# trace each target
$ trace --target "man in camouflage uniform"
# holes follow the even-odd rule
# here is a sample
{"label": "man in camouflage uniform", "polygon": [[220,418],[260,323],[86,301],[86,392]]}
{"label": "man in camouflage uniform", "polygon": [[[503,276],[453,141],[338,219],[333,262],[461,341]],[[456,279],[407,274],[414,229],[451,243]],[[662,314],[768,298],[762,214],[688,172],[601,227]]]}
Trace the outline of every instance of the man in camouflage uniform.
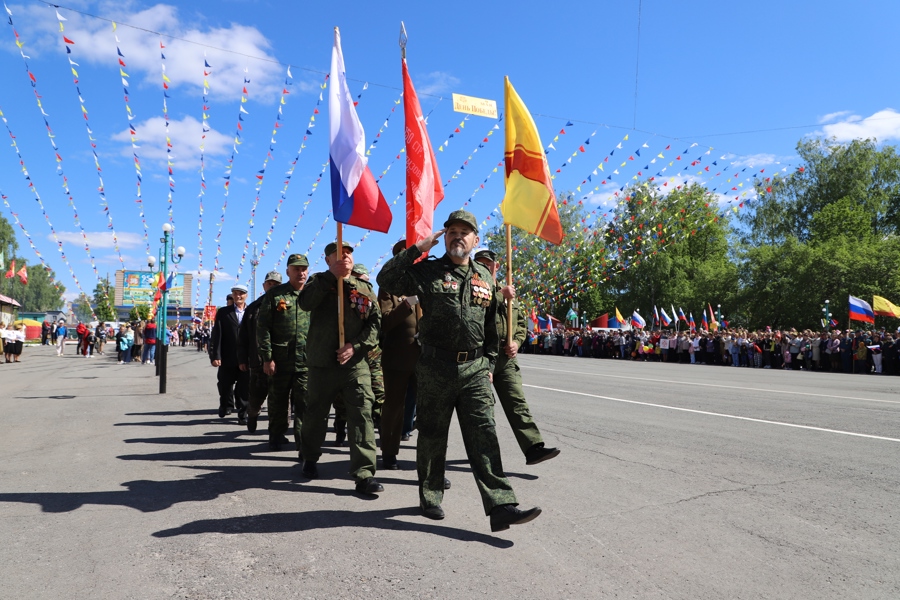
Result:
{"label": "man in camouflage uniform", "polygon": [[[374,477],[376,470],[376,447],[372,414],[373,393],[371,387],[371,373],[366,359],[369,352],[377,347],[380,328],[380,312],[371,285],[352,276],[353,248],[345,242],[340,250],[335,242],[326,246],[325,255],[329,270],[314,275],[299,296],[302,309],[310,311],[309,348],[309,394],[301,431],[301,447],[304,458],[303,474],[313,479],[318,476],[317,464],[326,433],[328,412],[339,393],[344,402],[349,433],[350,465],[358,492],[371,495],[383,491],[383,487]],[[344,346],[339,345],[338,294],[338,278],[343,278],[343,306]]]}
{"label": "man in camouflage uniform", "polygon": [[[262,405],[265,401],[268,393],[268,377],[263,371],[258,352],[257,333],[258,312],[266,295],[262,295],[246,307],[239,331],[238,340],[238,352],[239,368],[243,371],[249,370],[249,402],[247,412],[247,430],[252,433],[256,431],[258,418]],[[282,280],[281,274],[276,271],[272,271],[267,274],[262,286],[264,293],[281,284]]]}
{"label": "man in camouflage uniform", "polygon": [[[490,273],[481,265],[469,259],[469,254],[478,243],[477,222],[471,213],[460,209],[450,214],[444,228],[400,253],[385,264],[377,279],[381,289],[398,296],[416,295],[422,306],[423,315],[419,323],[419,337],[422,347],[417,369],[418,428],[420,433],[417,449],[420,506],[425,516],[434,519],[444,519],[442,507],[448,429],[455,408],[458,418],[468,459],[478,486],[486,515],[490,515],[491,531],[502,531],[511,525],[531,521],[541,513],[539,508],[520,511],[510,483],[503,472],[493,413],[493,400],[490,383],[498,352],[496,318],[497,304]],[[424,253],[432,249],[445,232],[446,255],[413,264]]]}
{"label": "man in camouflage uniform", "polygon": [[269,429],[269,447],[279,451],[288,427],[289,401],[294,403],[294,431],[296,447],[302,461],[300,434],[307,393],[307,336],[310,325],[310,315],[300,307],[299,297],[307,281],[308,261],[303,254],[293,254],[288,257],[286,273],[289,281],[267,291],[260,306],[257,328],[258,351],[264,372],[268,377]]}
{"label": "man in camouflage uniform", "polygon": [[[378,429],[384,398],[384,383],[381,362],[382,352],[380,346],[368,352],[366,360],[371,373],[371,385],[374,397],[372,412],[373,425]],[[339,394],[333,404],[335,415],[334,424],[335,436],[335,445],[342,446],[346,435],[346,409],[342,398]],[[364,284],[368,284],[369,289],[374,293],[366,267],[361,263],[354,263],[351,274]]]}
{"label": "man in camouflage uniform", "polygon": [[[520,369],[516,359],[518,350],[525,340],[527,329],[524,312],[515,298],[515,290],[513,286],[500,287],[496,281],[496,274],[499,266],[494,252],[486,248],[477,250],[474,256],[475,260],[487,268],[491,274],[494,282],[494,289],[498,299],[497,328],[500,345],[499,355],[493,373],[493,385],[517,441],[526,458],[526,464],[533,465],[553,458],[561,452],[558,448],[546,448],[538,428],[532,417],[523,391]],[[513,317],[512,342],[508,343],[508,318],[507,303],[511,304]]]}

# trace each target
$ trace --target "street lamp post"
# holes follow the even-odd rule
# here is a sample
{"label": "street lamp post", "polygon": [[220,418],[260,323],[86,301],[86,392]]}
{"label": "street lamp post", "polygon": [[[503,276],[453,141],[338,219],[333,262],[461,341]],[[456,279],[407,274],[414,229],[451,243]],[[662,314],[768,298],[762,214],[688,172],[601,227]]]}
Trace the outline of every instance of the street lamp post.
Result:
{"label": "street lamp post", "polygon": [[717,304],[717,323],[719,323],[721,328],[722,319],[721,310],[721,304]]}
{"label": "street lamp post", "polygon": [[[159,378],[159,394],[166,393],[167,342],[168,286],[165,284],[160,303],[160,308],[157,312],[157,346],[159,354],[156,361]],[[175,226],[169,223],[163,223],[163,237],[159,239],[163,246],[160,250],[159,271],[161,278],[167,278],[167,263],[170,259],[173,264],[179,264],[186,252],[184,247],[180,246],[176,249],[170,250],[170,239]],[[147,260],[152,273],[156,260],[151,255]]]}
{"label": "street lamp post", "polygon": [[826,299],[824,302],[825,306],[822,309],[824,316],[826,330],[830,330],[831,319],[830,306],[830,302]]}

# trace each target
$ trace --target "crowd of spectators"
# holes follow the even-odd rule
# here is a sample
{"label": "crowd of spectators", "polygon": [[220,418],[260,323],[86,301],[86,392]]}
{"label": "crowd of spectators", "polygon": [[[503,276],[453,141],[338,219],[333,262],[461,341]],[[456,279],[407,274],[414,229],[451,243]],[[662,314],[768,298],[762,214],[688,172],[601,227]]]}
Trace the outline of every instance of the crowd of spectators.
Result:
{"label": "crowd of spectators", "polygon": [[669,330],[653,331],[639,330],[629,331],[584,329],[576,330],[558,328],[552,331],[536,332],[530,330],[523,352],[530,353],[625,360],[756,368],[872,374],[900,375],[900,336],[886,331],[849,330],[845,331],[778,330],[752,331],[736,328],[713,331],[679,331]]}

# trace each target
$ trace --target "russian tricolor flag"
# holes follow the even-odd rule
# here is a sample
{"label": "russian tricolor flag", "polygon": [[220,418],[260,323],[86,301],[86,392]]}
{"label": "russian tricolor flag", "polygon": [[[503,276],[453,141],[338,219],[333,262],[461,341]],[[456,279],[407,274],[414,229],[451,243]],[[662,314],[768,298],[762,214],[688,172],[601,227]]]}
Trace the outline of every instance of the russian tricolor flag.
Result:
{"label": "russian tricolor flag", "polygon": [[692,313],[690,313],[690,315],[689,326],[691,331],[695,331],[696,330],[696,326]]}
{"label": "russian tricolor flag", "polygon": [[678,318],[679,320],[687,322],[687,320],[684,313],[682,308],[680,307],[679,306],[678,313]]}
{"label": "russian tricolor flag", "polygon": [[339,30],[335,27],[330,77],[332,84],[329,91],[330,153],[332,200],[334,221],[387,233],[391,225],[392,217],[390,210],[367,165],[365,135],[359,119],[347,84]]}
{"label": "russian tricolor flag", "polygon": [[666,314],[664,308],[660,308],[660,314],[662,321],[662,325],[666,327],[668,327],[672,322],[672,320],[667,313]]}
{"label": "russian tricolor flag", "polygon": [[851,296],[849,298],[849,319],[853,320],[866,322],[874,324],[874,313],[872,308],[868,303],[861,299]]}
{"label": "russian tricolor flag", "polygon": [[639,328],[643,328],[646,326],[646,322],[635,309],[631,318],[631,323],[633,327]]}

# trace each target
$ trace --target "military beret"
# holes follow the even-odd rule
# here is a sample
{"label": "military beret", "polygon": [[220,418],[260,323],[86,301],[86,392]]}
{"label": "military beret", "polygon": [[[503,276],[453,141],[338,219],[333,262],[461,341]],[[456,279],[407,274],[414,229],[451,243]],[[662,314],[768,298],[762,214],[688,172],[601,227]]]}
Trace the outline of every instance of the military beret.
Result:
{"label": "military beret", "polygon": [[292,254],[288,257],[287,266],[309,266],[308,260],[306,256],[302,254]]}
{"label": "military beret", "polygon": [[480,248],[475,251],[474,258],[476,261],[480,258],[486,258],[492,262],[496,262],[496,253],[488,248]]}
{"label": "military beret", "polygon": [[475,215],[465,210],[457,210],[450,213],[450,214],[447,220],[444,224],[445,229],[455,222],[462,222],[468,225],[477,233],[478,231],[478,227]]}
{"label": "military beret", "polygon": [[280,272],[273,270],[266,274],[264,281],[272,281],[278,283],[282,283],[282,276]]}
{"label": "military beret", "polygon": [[355,263],[351,271],[353,275],[364,275],[368,274],[368,271],[364,264],[360,263]]}
{"label": "military beret", "polygon": [[[324,253],[326,257],[337,252],[337,242],[332,242],[327,245]],[[343,248],[346,248],[353,252],[353,246],[344,240],[342,243]]]}

